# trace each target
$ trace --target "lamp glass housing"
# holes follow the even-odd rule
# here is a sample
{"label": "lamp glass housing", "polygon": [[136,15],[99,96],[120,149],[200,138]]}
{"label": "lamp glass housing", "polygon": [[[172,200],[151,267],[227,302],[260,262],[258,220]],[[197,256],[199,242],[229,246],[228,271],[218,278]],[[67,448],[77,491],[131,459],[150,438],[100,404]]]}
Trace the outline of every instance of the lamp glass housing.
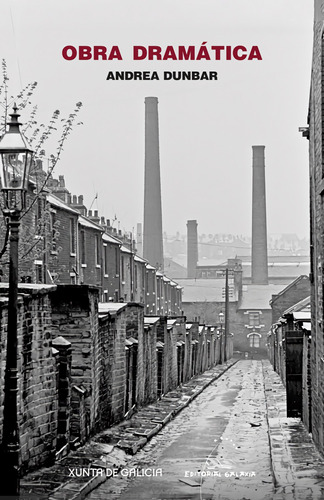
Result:
{"label": "lamp glass housing", "polygon": [[20,210],[24,208],[26,195],[28,186],[30,169],[33,161],[33,153],[26,139],[20,131],[20,127],[21,123],[18,122],[19,113],[18,108],[14,105],[13,111],[10,115],[11,119],[8,123],[9,129],[2,137],[0,141],[0,155],[1,159],[0,170],[0,175],[1,189],[4,195],[5,210]]}
{"label": "lamp glass housing", "polygon": [[27,190],[30,169],[33,157],[31,151],[26,150],[22,152],[16,151],[2,151],[0,142],[1,168],[1,188],[4,190]]}

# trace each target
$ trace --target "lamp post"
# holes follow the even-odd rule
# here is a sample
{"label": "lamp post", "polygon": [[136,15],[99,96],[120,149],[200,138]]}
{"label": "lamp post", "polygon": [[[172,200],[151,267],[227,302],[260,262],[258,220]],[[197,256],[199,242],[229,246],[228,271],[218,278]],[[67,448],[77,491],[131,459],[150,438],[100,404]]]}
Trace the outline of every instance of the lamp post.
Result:
{"label": "lamp post", "polygon": [[220,326],[221,340],[221,362],[222,364],[224,360],[225,362],[225,352],[223,355],[223,348],[224,344],[223,337],[224,314],[221,310],[219,314],[218,314]]}
{"label": "lamp post", "polygon": [[3,432],[1,451],[1,494],[10,495],[19,495],[20,483],[20,467],[19,452],[20,448],[18,422],[18,409],[17,405],[18,385],[18,378],[17,359],[18,355],[17,344],[17,308],[18,286],[18,254],[19,230],[21,211],[24,210],[30,169],[33,157],[33,153],[26,140],[20,132],[18,118],[17,108],[14,104],[13,113],[10,114],[11,120],[8,124],[9,128],[2,137],[0,141],[0,149],[1,163],[0,167],[1,189],[3,196],[3,212],[8,222],[10,234],[9,265],[9,290],[8,313],[7,345],[4,395]]}

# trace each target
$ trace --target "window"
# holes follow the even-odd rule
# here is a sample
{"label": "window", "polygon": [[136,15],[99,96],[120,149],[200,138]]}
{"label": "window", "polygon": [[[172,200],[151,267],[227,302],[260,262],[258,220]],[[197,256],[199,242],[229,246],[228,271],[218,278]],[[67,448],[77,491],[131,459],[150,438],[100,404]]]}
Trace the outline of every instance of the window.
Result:
{"label": "window", "polygon": [[35,266],[36,282],[37,283],[43,283],[43,262],[40,260],[35,260],[34,262]]}
{"label": "window", "polygon": [[104,251],[104,257],[103,261],[104,267],[104,275],[108,275],[108,248],[106,244],[104,244],[103,253]]}
{"label": "window", "polygon": [[119,264],[118,253],[118,249],[119,248],[115,247],[115,277],[119,277],[120,272],[119,271]]}
{"label": "window", "polygon": [[51,233],[52,239],[51,246],[52,248],[50,249],[54,252],[56,252],[57,248],[57,242],[56,240],[58,235],[57,234],[56,228],[57,222],[56,217],[56,213],[55,211],[51,211],[50,216]]}
{"label": "window", "polygon": [[96,266],[100,266],[100,239],[98,234],[96,234],[95,237],[95,262]]}
{"label": "window", "polygon": [[85,231],[83,230],[81,230],[80,235],[80,248],[81,264],[85,266],[86,264],[86,246],[85,235]]}
{"label": "window", "polygon": [[38,236],[42,235],[42,231],[43,225],[42,221],[44,205],[44,201],[41,197],[37,199],[37,201],[35,211],[35,221],[36,235]]}
{"label": "window", "polygon": [[134,269],[134,287],[136,291],[137,289],[137,283],[138,277],[137,264],[135,264]]}
{"label": "window", "polygon": [[254,333],[249,335],[249,343],[250,347],[260,348],[260,335],[256,333]]}
{"label": "window", "polygon": [[260,313],[258,312],[249,312],[249,326],[260,326]]}
{"label": "window", "polygon": [[70,250],[71,254],[75,254],[76,252],[76,241],[75,226],[76,226],[74,217],[73,219],[72,217],[70,220]]}
{"label": "window", "polygon": [[124,261],[124,256],[122,256],[121,259],[121,277],[123,283],[125,280],[125,276]]}

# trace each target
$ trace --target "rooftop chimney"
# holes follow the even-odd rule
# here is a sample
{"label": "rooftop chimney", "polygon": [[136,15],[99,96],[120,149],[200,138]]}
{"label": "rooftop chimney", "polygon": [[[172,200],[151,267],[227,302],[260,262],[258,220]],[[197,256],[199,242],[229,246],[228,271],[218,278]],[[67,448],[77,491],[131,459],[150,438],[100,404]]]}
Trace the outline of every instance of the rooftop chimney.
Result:
{"label": "rooftop chimney", "polygon": [[267,245],[266,205],[265,180],[265,159],[264,154],[265,146],[252,146],[253,152],[253,163],[252,167],[253,171],[252,214],[252,284],[268,284],[268,268]]}
{"label": "rooftop chimney", "polygon": [[198,247],[197,220],[188,220],[187,223],[187,278],[196,278],[196,271],[198,260]]}
{"label": "rooftop chimney", "polygon": [[155,97],[145,97],[145,176],[144,199],[144,219],[143,242],[143,257],[149,261],[149,263],[163,271],[163,244],[162,221],[161,191],[160,172],[159,149],[158,105],[158,99]]}

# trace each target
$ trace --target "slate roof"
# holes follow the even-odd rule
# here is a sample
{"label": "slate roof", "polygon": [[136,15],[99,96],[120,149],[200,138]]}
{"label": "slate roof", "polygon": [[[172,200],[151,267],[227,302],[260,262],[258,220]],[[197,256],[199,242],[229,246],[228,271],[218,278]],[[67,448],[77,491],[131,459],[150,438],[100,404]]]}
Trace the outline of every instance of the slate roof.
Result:
{"label": "slate roof", "polygon": [[310,296],[308,296],[284,311],[283,315],[295,312],[307,310],[310,311],[311,309],[311,303]]}
{"label": "slate roof", "polygon": [[78,215],[81,213],[71,207],[67,204],[62,201],[62,200],[51,193],[47,195],[47,201],[52,205]]}
{"label": "slate roof", "polygon": [[253,284],[243,286],[243,295],[241,304],[239,309],[250,310],[256,309],[265,310],[271,310],[271,307],[269,303],[272,297],[272,295],[277,294],[285,287],[281,284],[257,285]]}
{"label": "slate roof", "polygon": [[[183,288],[182,303],[195,302],[224,302],[225,298],[223,294],[223,291],[225,287],[225,283],[224,279],[177,279],[177,284]],[[229,297],[229,302],[234,302],[238,300],[237,292],[233,294],[235,295]],[[232,284],[232,280],[229,280],[229,286],[233,285]]]}
{"label": "slate roof", "polygon": [[103,241],[105,242],[114,243],[112,244],[122,245],[122,242],[116,238],[106,233],[105,232],[102,236]]}
{"label": "slate roof", "polygon": [[280,297],[291,288],[300,281],[305,280],[309,281],[309,280],[308,276],[305,275],[301,275],[291,282],[276,295],[272,297],[271,302],[272,304]]}
{"label": "slate roof", "polygon": [[160,319],[160,317],[144,316],[144,325],[153,325],[157,323]]}
{"label": "slate roof", "polygon": [[98,309],[99,315],[105,315],[109,313],[111,314],[115,314],[119,312],[127,306],[127,303],[113,302],[108,302],[106,303],[99,303],[98,305]]}

